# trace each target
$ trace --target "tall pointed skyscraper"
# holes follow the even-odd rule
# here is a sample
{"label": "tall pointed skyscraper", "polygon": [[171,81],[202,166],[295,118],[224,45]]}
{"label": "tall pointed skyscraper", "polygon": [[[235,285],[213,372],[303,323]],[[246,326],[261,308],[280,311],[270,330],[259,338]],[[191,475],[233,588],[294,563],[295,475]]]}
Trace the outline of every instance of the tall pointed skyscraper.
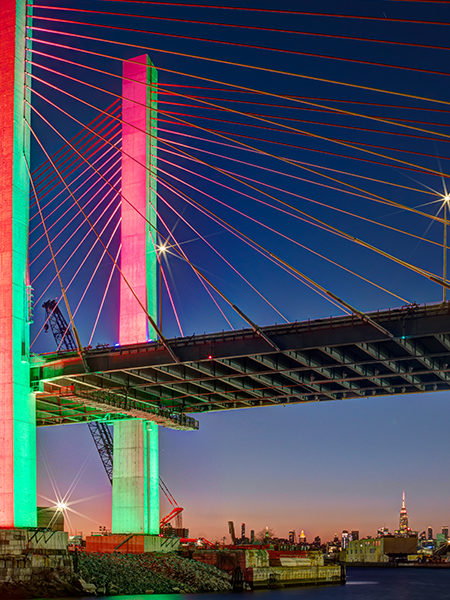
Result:
{"label": "tall pointed skyscraper", "polygon": [[400,512],[399,523],[399,534],[403,536],[409,535],[408,534],[409,529],[408,522],[408,516],[406,507],[405,492],[406,491],[403,491],[402,500],[402,504]]}

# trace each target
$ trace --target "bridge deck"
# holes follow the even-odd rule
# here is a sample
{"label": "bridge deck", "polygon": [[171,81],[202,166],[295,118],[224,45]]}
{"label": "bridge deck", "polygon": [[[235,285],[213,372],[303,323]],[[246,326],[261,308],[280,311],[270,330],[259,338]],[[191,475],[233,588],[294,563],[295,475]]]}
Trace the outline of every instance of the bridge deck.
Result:
{"label": "bridge deck", "polygon": [[250,329],[173,339],[168,342],[180,362],[175,362],[161,344],[155,342],[129,346],[86,349],[85,362],[89,368],[86,373],[80,357],[72,352],[37,356],[31,371],[32,386],[37,390],[37,420],[39,425],[62,424],[102,418],[120,418],[130,415],[153,419],[166,426],[181,429],[195,429],[199,424],[185,414],[229,409],[431,391],[450,390],[450,307],[448,303],[430,306],[411,307],[369,314],[371,318],[391,333],[392,337],[385,335],[371,324],[354,317],[340,317],[266,327],[261,330],[280,350],[275,350],[262,336]]}

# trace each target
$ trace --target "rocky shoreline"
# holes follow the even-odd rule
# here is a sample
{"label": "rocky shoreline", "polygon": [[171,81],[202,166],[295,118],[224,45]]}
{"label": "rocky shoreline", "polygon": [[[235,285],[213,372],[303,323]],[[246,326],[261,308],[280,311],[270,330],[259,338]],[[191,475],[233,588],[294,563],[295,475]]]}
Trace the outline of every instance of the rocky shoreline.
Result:
{"label": "rocky shoreline", "polygon": [[117,553],[109,554],[81,553],[75,559],[76,574],[70,568],[65,571],[54,572],[46,570],[36,574],[27,582],[9,582],[0,584],[0,598],[7,598],[13,600],[37,598],[58,598],[70,596],[87,596],[180,593],[226,592],[232,589],[229,575],[215,567],[170,553],[125,554]]}
{"label": "rocky shoreline", "polygon": [[214,567],[170,553],[126,554],[119,553],[107,554],[89,554],[79,554],[78,563],[78,573],[84,584],[95,587],[95,591],[91,592],[97,595],[167,593],[185,593],[224,592],[231,591],[230,575]]}

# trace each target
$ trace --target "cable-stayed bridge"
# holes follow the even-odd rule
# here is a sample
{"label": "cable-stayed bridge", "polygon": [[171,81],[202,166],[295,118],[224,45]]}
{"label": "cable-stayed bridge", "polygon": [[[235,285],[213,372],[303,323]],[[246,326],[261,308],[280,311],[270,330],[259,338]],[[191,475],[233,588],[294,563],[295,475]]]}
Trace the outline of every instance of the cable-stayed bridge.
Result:
{"label": "cable-stayed bridge", "polygon": [[[196,412],[443,390],[449,389],[450,337],[447,266],[448,195],[446,176],[449,111],[438,84],[448,76],[439,45],[432,34],[422,43],[411,37],[410,24],[442,28],[447,22],[367,15],[275,10],[288,19],[307,18],[320,29],[324,19],[371,23],[380,37],[361,37],[349,33],[275,28],[269,20],[209,21],[189,11],[203,6],[173,3],[178,16],[160,14],[152,2],[139,2],[136,11],[64,2],[57,6],[6,0],[2,51],[0,131],[2,144],[0,326],[2,395],[0,430],[0,527],[32,526],[36,520],[36,427],[103,420],[114,424],[113,531],[159,533],[158,475],[158,425],[181,429],[197,429]],[[41,303],[52,295],[67,314],[69,323],[50,354],[43,335],[52,316],[39,314]],[[282,34],[283,48],[186,32],[193,25],[227,31],[244,29],[253,35]],[[366,58],[341,54],[346,43],[372,49]],[[300,40],[312,37],[332,44],[319,54]],[[402,45],[409,64],[396,64],[387,50]],[[207,323],[211,333],[192,335],[193,323]],[[386,85],[386,72],[400,74],[394,90]],[[330,65],[346,65],[339,79],[330,74]],[[64,339],[73,334],[75,350],[64,351]],[[294,61],[281,68],[277,58],[280,52]],[[393,39],[383,38],[386,22],[393,24]],[[322,319],[330,306],[345,315]],[[404,307],[374,312],[376,305]],[[234,10],[260,13],[264,9],[243,7]],[[375,60],[371,54],[376,45],[384,55]],[[313,61],[298,70],[298,57]],[[105,334],[111,343],[94,345]],[[426,56],[428,68],[415,65]],[[229,15],[232,7],[214,6]]]}

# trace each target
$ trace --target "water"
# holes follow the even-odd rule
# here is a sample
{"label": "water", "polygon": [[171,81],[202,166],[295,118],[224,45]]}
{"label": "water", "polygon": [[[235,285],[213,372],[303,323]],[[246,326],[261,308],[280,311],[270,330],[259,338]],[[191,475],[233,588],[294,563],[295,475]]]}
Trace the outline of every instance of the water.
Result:
{"label": "water", "polygon": [[[425,569],[405,568],[393,569],[371,568],[355,568],[347,570],[347,584],[343,586],[306,587],[300,588],[290,588],[279,590],[264,590],[251,593],[237,594],[161,594],[101,597],[100,600],[217,600],[298,600],[354,600],[450,600],[450,569]],[[78,598],[73,600],[91,600],[92,597],[83,599]]]}

